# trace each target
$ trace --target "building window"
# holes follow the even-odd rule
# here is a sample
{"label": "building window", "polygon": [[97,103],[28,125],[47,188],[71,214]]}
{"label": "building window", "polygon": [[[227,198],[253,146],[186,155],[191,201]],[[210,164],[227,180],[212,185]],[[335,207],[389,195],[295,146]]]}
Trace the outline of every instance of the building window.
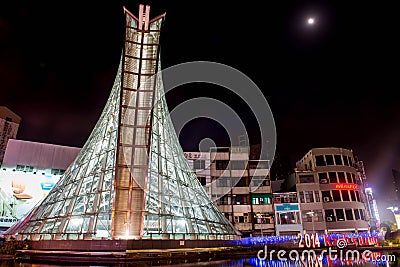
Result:
{"label": "building window", "polygon": [[292,194],[286,193],[282,193],[278,194],[274,194],[274,203],[296,203],[298,202],[297,195],[296,193],[290,193]]}
{"label": "building window", "polygon": [[269,179],[265,179],[262,184],[264,186],[270,186],[270,180]]}
{"label": "building window", "polygon": [[349,163],[348,156],[345,156],[344,154],[343,158],[344,164],[345,166],[349,166]]}
{"label": "building window", "polygon": [[352,201],[356,201],[356,199],[355,192],[352,190],[349,191],[351,196]]}
{"label": "building window", "polygon": [[355,220],[360,220],[360,214],[358,209],[354,209]]}
{"label": "building window", "polygon": [[312,212],[314,212],[313,214],[314,222],[322,222],[324,221],[323,216],[323,211],[321,210],[315,210]]}
{"label": "building window", "polygon": [[346,220],[354,220],[352,209],[347,209],[346,207],[345,212],[346,216]]}
{"label": "building window", "polygon": [[350,173],[346,173],[346,175],[348,183],[350,183],[354,184],[354,182],[353,178]]}
{"label": "building window", "polygon": [[323,211],[321,210],[315,210],[311,211],[309,210],[305,210],[301,212],[303,213],[302,214],[303,222],[313,222],[311,221],[318,222],[323,222]]}
{"label": "building window", "polygon": [[320,202],[320,196],[319,191],[314,191],[315,195],[315,202]]}
{"label": "building window", "polygon": [[313,203],[314,201],[313,191],[306,191],[304,192],[305,198],[306,203]]}
{"label": "building window", "polygon": [[229,179],[231,178],[225,177],[219,177],[216,181],[216,186],[219,187],[227,187],[231,186],[229,184]]}
{"label": "building window", "polygon": [[300,183],[314,183],[314,176],[312,175],[300,175],[299,177]]}
{"label": "building window", "polygon": [[234,177],[236,178],[232,178],[232,180],[234,187],[248,187],[248,185],[246,181],[247,180],[246,177],[240,177],[242,178]]}
{"label": "building window", "polygon": [[248,213],[243,213],[243,215],[238,215],[234,216],[234,222],[237,223],[244,223],[248,222]]}
{"label": "building window", "polygon": [[198,180],[200,181],[201,185],[205,186],[206,184],[206,177],[198,176]]}
{"label": "building window", "polygon": [[343,163],[341,155],[334,155],[334,157],[336,165],[343,165]]}
{"label": "building window", "polygon": [[64,174],[65,170],[59,169],[51,169],[51,174],[56,175],[60,175]]}
{"label": "building window", "polygon": [[278,214],[278,218],[277,223],[280,224],[284,225],[289,224],[299,224],[300,222],[299,217],[299,213],[298,211],[294,212],[293,211],[291,212],[282,212]]}
{"label": "building window", "polygon": [[360,216],[361,220],[365,220],[366,219],[365,216],[364,210],[360,209],[359,208]]}
{"label": "building window", "polygon": [[303,210],[302,213],[302,218],[303,222],[312,222],[312,217],[310,213],[311,213],[311,210]]}
{"label": "building window", "polygon": [[343,201],[350,201],[349,194],[348,190],[342,190],[341,193],[342,193],[342,197]]}
{"label": "building window", "polygon": [[247,195],[236,195],[235,198],[234,204],[239,205],[247,205],[248,201],[247,203]]}
{"label": "building window", "polygon": [[289,196],[289,200],[290,202],[288,203],[297,203],[298,202],[297,195],[298,194],[290,194]]}
{"label": "building window", "polygon": [[228,160],[217,160],[215,161],[216,163],[216,170],[223,170],[227,169],[229,162]]}
{"label": "building window", "polygon": [[316,166],[326,166],[326,165],[323,155],[320,155],[315,157],[316,159]]}
{"label": "building window", "polygon": [[349,155],[349,162],[350,166],[353,166],[353,160]]}
{"label": "building window", "polygon": [[254,216],[254,222],[257,224],[268,224],[273,223],[273,219],[270,214],[266,213],[255,213]]}
{"label": "building window", "polygon": [[359,192],[357,191],[355,191],[356,200],[357,202],[361,202]]}
{"label": "building window", "polygon": [[205,160],[195,160],[194,163],[194,169],[198,170],[201,169],[199,170],[204,170],[205,168]]}
{"label": "building window", "polygon": [[338,177],[339,183],[346,183],[345,173],[343,172],[338,172],[337,175],[338,173]]}
{"label": "building window", "polygon": [[329,179],[330,183],[338,183],[337,174],[336,172],[329,172],[328,175],[329,175]]}
{"label": "building window", "polygon": [[17,165],[16,168],[17,171],[32,172],[33,172],[33,166]]}
{"label": "building window", "polygon": [[224,216],[231,222],[232,222],[232,213],[223,213]]}
{"label": "building window", "polygon": [[327,165],[334,165],[333,155],[325,155],[325,157]]}
{"label": "building window", "polygon": [[332,194],[334,202],[335,201],[339,201],[339,202],[341,201],[340,192],[339,190],[332,190]]}
{"label": "building window", "polygon": [[345,219],[343,209],[335,209],[335,210],[337,221],[344,221]]}
{"label": "building window", "polygon": [[233,160],[229,162],[230,166],[230,169],[235,170],[246,170],[247,161],[239,160]]}
{"label": "building window", "polygon": [[253,160],[248,161],[248,168],[251,169],[269,169],[269,166],[268,161],[255,160]]}
{"label": "building window", "polygon": [[322,195],[322,199],[324,203],[329,202],[331,202],[331,195],[330,191],[321,191]]}
{"label": "building window", "polygon": [[271,204],[272,202],[271,196],[269,195],[258,194],[254,194],[253,196],[252,194],[252,204],[255,205]]}
{"label": "building window", "polygon": [[253,187],[262,186],[270,186],[270,179],[269,181],[268,177],[260,176],[253,176],[251,179],[251,184]]}
{"label": "building window", "polygon": [[300,200],[301,203],[305,203],[304,197],[304,193],[303,192],[299,192],[299,196]]}
{"label": "building window", "polygon": [[318,173],[319,180],[320,184],[325,184],[329,183],[328,177],[327,173],[323,172],[325,173]]}
{"label": "building window", "polygon": [[23,171],[25,168],[25,166],[21,165],[17,165],[16,168],[17,171]]}
{"label": "building window", "polygon": [[329,209],[325,210],[325,218],[327,222],[334,222],[336,221],[333,210],[332,209]]}
{"label": "building window", "polygon": [[225,196],[227,195],[223,196],[217,200],[217,205],[228,205],[232,204],[230,202],[230,196]]}

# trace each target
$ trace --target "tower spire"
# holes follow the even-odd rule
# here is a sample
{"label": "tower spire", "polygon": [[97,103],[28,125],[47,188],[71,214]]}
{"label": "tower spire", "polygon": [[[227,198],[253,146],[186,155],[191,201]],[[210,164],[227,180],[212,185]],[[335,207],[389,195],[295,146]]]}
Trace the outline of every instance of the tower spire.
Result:
{"label": "tower spire", "polygon": [[96,125],[84,146],[77,157],[44,200],[23,220],[4,234],[11,235],[18,233],[18,238],[36,240],[85,240],[108,239],[145,239],[149,238],[176,239],[182,238],[225,239],[238,235],[237,231],[215,206],[190,168],[181,148],[172,123],[165,98],[161,74],[157,72],[161,67],[159,45],[160,35],[164,14],[149,22],[150,6],[139,5],[139,19],[126,9],[126,29],[124,46],[118,71],[110,96]]}
{"label": "tower spire", "polygon": [[139,17],[138,25],[138,29],[146,31],[149,30],[149,23],[150,7],[149,5],[143,6],[145,5],[141,4],[139,6],[139,14],[138,19]]}

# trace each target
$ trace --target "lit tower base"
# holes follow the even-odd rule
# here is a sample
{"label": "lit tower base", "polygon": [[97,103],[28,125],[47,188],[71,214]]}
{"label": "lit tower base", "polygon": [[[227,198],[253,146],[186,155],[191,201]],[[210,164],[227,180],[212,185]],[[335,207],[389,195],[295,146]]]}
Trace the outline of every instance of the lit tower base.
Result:
{"label": "lit tower base", "polygon": [[[116,242],[114,241],[148,240],[154,245],[156,240],[175,240],[170,246],[181,246],[186,243],[178,240],[190,240],[194,246],[200,246],[199,240],[208,240],[207,244],[217,246],[222,243],[209,240],[226,240],[237,239],[239,234],[226,218],[221,214],[209,198],[196,176],[191,170],[181,148],[172,123],[165,99],[160,69],[160,32],[165,14],[149,20],[150,7],[140,5],[138,18],[125,9],[126,21],[126,32],[122,57],[114,85],[105,107],[93,131],[77,157],[44,200],[25,218],[5,233],[8,237],[12,236],[20,240],[30,239],[38,247],[75,249],[80,248],[90,249],[99,241],[113,241],[106,246],[99,244],[97,249],[123,250],[136,245],[131,242]],[[73,240],[79,243],[64,242]]]}

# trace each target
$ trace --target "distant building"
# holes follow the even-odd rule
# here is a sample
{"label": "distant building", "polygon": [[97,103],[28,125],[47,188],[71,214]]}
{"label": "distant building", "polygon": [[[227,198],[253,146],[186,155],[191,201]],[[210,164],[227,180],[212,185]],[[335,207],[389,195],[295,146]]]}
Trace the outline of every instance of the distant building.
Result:
{"label": "distant building", "polygon": [[296,170],[289,180],[296,184],[296,190],[299,198],[303,228],[308,232],[331,232],[340,233],[361,232],[370,230],[370,220],[368,211],[366,198],[364,192],[363,180],[358,169],[351,150],[339,148],[313,148],[303,158],[296,163]]}
{"label": "distant building", "polygon": [[400,202],[400,171],[393,169],[392,170],[393,180],[393,184],[395,192],[397,199],[398,202]]}
{"label": "distant building", "polygon": [[370,218],[370,222],[371,228],[372,228],[376,229],[380,227],[380,218],[376,201],[374,196],[373,191],[371,187],[367,187],[366,189],[365,187],[365,193],[368,211]]}
{"label": "distant building", "polygon": [[67,168],[73,161],[79,152],[79,148],[48,144],[20,140],[10,139],[5,153],[3,163],[0,170],[0,232],[8,228],[24,216],[52,189],[54,185]]}
{"label": "distant building", "polygon": [[0,106],[0,165],[1,165],[7,145],[8,140],[11,139],[15,139],[18,131],[19,125],[21,121],[21,117],[20,117],[16,114],[6,107],[2,106]]}
{"label": "distant building", "polygon": [[207,192],[219,209],[242,234],[244,236],[275,235],[274,222],[274,216],[271,184],[269,178],[270,161],[258,160],[250,160],[249,155],[249,148],[245,146],[240,146],[236,147],[212,147],[209,152],[184,152],[189,164],[195,173]]}

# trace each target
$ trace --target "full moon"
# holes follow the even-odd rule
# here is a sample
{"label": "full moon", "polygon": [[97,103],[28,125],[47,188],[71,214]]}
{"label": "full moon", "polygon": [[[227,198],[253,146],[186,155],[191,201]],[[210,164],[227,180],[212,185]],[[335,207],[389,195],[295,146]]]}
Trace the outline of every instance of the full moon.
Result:
{"label": "full moon", "polygon": [[314,18],[308,18],[307,23],[308,21],[309,26],[310,25],[314,24],[315,20],[314,22]]}

